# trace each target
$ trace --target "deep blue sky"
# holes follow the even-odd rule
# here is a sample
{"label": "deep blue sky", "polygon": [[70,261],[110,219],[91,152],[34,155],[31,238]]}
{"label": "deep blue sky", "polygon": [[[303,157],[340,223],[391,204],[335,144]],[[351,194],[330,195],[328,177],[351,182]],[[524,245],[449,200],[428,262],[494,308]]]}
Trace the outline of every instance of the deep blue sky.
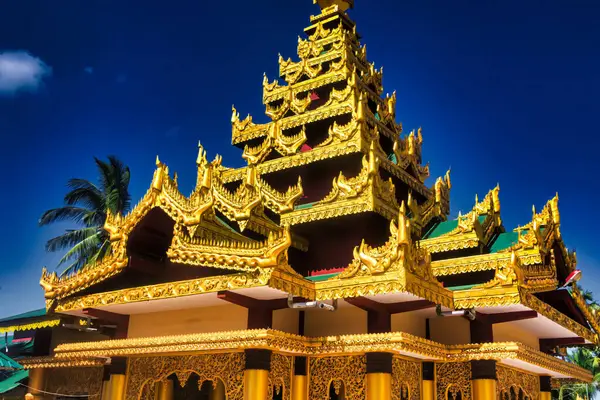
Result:
{"label": "deep blue sky", "polygon": [[[156,154],[179,174],[181,185],[187,192],[193,187],[198,139],[206,146],[211,157],[218,151],[228,166],[241,166],[240,152],[231,147],[230,108],[233,102],[243,116],[250,111],[258,122],[266,120],[261,102],[263,71],[272,79],[277,73],[277,54],[295,57],[297,38],[318,8],[309,0],[201,1],[25,0],[2,2],[0,13],[0,52],[26,51],[52,68],[39,90],[0,97],[0,163],[2,178],[0,201],[2,236],[0,247],[0,317],[43,306],[38,282],[42,265],[54,266],[57,257],[43,253],[43,241],[65,227],[38,229],[36,220],[45,209],[61,205],[67,179],[74,177],[96,179],[92,156],[118,155],[132,168],[132,198],[139,199],[150,184]],[[598,198],[600,82],[600,2],[593,0],[468,1],[464,0],[357,0],[351,15],[356,20],[371,61],[384,66],[385,91],[399,90],[398,115],[406,130],[424,126],[424,159],[431,162],[432,176],[439,176],[452,166],[452,213],[471,210],[476,192],[481,196],[500,182],[502,213],[507,228],[530,221],[532,203],[539,208],[559,191],[563,235],[568,245],[577,249],[586,287],[596,289],[600,278],[600,256],[596,255]]]}

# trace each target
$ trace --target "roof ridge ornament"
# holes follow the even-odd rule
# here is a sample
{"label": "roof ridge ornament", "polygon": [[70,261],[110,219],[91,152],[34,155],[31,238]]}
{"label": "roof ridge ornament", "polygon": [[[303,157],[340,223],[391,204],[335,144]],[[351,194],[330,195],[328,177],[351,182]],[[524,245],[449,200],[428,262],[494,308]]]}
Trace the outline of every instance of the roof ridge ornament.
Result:
{"label": "roof ridge ornament", "polygon": [[328,8],[333,6],[337,6],[339,10],[344,12],[350,8],[354,8],[354,0],[313,0],[313,4],[318,4],[322,11]]}

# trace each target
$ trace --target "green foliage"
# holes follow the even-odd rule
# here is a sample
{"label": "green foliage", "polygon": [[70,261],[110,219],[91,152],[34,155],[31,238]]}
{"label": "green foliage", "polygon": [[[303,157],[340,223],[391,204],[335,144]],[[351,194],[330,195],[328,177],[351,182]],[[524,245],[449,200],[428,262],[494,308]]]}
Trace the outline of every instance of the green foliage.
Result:
{"label": "green foliage", "polygon": [[128,212],[131,206],[131,198],[129,193],[130,169],[114,156],[109,156],[107,162],[95,158],[95,162],[99,172],[99,182],[95,184],[83,179],[72,179],[68,181],[67,185],[70,190],[64,197],[65,206],[46,211],[39,220],[39,225],[43,226],[62,221],[70,221],[75,223],[78,229],[69,229],[63,234],[49,240],[46,244],[46,250],[50,252],[66,251],[65,255],[60,260],[56,268],[66,265],[61,275],[67,275],[79,270],[88,264],[92,264],[102,259],[111,249],[109,235],[104,229],[104,225],[108,211],[115,215],[123,215]]}

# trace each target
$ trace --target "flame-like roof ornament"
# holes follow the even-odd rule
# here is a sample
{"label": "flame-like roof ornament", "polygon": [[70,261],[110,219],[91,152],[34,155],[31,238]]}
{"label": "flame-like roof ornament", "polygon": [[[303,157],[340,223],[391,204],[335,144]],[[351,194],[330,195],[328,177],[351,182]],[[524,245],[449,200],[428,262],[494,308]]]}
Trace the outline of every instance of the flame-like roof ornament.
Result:
{"label": "flame-like roof ornament", "polygon": [[313,4],[318,4],[322,10],[323,10],[334,5],[338,6],[339,10],[344,11],[354,7],[354,0],[313,0]]}

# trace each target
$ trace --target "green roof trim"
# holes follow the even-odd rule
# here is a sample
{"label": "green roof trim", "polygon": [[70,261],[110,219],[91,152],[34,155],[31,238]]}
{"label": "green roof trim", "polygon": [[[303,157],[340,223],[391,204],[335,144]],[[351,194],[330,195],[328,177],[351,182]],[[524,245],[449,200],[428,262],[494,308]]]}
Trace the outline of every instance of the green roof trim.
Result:
{"label": "green roof trim", "polygon": [[26,370],[19,370],[12,372],[0,372],[0,394],[6,393],[14,389],[19,386],[20,382],[28,378],[30,372]]}
{"label": "green roof trim", "polygon": [[326,274],[313,276],[305,277],[305,279],[306,279],[313,282],[318,282],[327,280],[336,276],[340,274],[338,273],[329,273],[331,274]]}
{"label": "green roof trim", "polygon": [[0,370],[15,370],[22,369],[22,366],[2,352],[0,352]]}
{"label": "green roof trim", "polygon": [[479,284],[471,284],[467,285],[458,286],[450,287],[445,288],[451,291],[456,291],[472,289],[474,287],[478,285]]}
{"label": "green roof trim", "polygon": [[493,243],[490,248],[490,253],[496,253],[502,250],[505,250],[518,243],[519,236],[518,232],[514,232],[506,232],[499,234],[495,241]]}
{"label": "green roof trim", "polygon": [[433,227],[430,231],[426,233],[423,239],[430,239],[434,238],[439,237],[450,232],[458,227],[458,220],[452,220],[450,221],[444,221],[439,223]]}
{"label": "green roof trim", "polygon": [[44,308],[32,311],[0,319],[0,323],[8,322],[12,322],[20,320],[35,318],[46,317],[47,313],[45,308]]}
{"label": "green roof trim", "polygon": [[313,203],[308,203],[295,206],[294,209],[296,210],[300,210],[312,208],[316,203],[317,202],[311,202]]}
{"label": "green roof trim", "polygon": [[390,153],[392,154],[389,154],[387,158],[394,163],[397,164],[397,158],[395,154],[394,153]]}

